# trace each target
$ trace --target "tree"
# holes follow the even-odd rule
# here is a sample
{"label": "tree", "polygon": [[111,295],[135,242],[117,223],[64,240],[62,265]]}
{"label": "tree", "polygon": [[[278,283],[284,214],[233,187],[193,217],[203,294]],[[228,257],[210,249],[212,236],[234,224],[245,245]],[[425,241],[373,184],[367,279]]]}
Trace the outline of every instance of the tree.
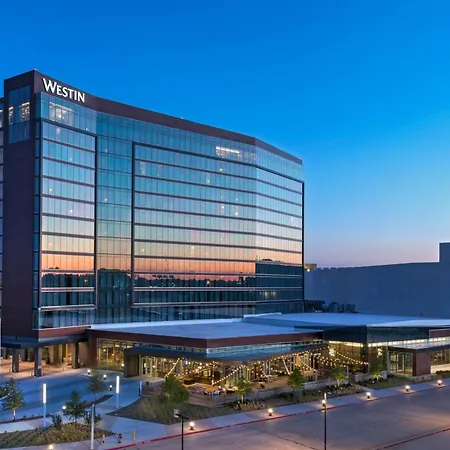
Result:
{"label": "tree", "polygon": [[95,369],[91,371],[91,374],[89,378],[88,387],[88,391],[94,395],[94,400],[97,401],[97,395],[100,393],[105,391],[106,387],[103,377],[103,374],[99,372],[99,371]]}
{"label": "tree", "polygon": [[80,395],[75,389],[71,394],[70,399],[65,403],[66,407],[63,413],[66,416],[76,424],[77,424],[79,419],[84,415],[86,407],[86,403],[81,400]]}
{"label": "tree", "polygon": [[171,374],[165,378],[164,387],[165,392],[168,396],[170,402],[177,403],[186,403],[189,398],[189,392],[180,380],[179,380],[175,375]]}
{"label": "tree", "polygon": [[299,368],[296,367],[291,373],[288,378],[287,383],[289,386],[293,388],[294,395],[296,391],[300,392],[300,396],[299,400],[301,398],[301,394],[306,380]]}
{"label": "tree", "polygon": [[15,379],[11,378],[5,383],[4,389],[6,393],[1,399],[3,408],[5,410],[13,410],[13,419],[16,420],[16,410],[19,408],[24,406],[25,404],[23,393],[18,383]]}
{"label": "tree", "polygon": [[341,382],[345,381],[347,378],[347,373],[345,368],[343,367],[332,367],[328,372],[328,376],[333,379],[337,381],[337,386],[339,387]]}
{"label": "tree", "polygon": [[241,399],[242,404],[244,400],[244,396],[249,395],[252,391],[251,383],[247,380],[246,379],[241,377],[237,380],[236,384],[236,388],[237,388],[236,392],[241,398]]}
{"label": "tree", "polygon": [[382,360],[378,358],[376,358],[370,362],[370,372],[373,377],[375,377],[376,381],[378,381],[381,376],[384,369],[384,366]]}

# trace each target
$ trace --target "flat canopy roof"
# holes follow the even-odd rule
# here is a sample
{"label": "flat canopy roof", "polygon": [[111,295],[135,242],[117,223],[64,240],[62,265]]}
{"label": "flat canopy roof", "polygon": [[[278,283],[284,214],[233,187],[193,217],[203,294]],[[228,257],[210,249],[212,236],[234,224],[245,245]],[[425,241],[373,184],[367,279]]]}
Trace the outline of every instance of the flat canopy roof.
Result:
{"label": "flat canopy roof", "polygon": [[371,314],[349,313],[300,313],[298,314],[273,314],[245,316],[244,320],[253,323],[277,324],[295,327],[325,328],[334,327],[352,327],[356,326],[379,327],[420,327],[441,328],[450,327],[450,320],[431,318]]}
{"label": "flat canopy roof", "polygon": [[213,353],[215,354],[167,349],[161,349],[143,346],[138,346],[130,347],[124,350],[125,355],[152,356],[157,356],[169,358],[175,358],[199,360],[222,361],[241,363],[286,355],[290,355],[295,352],[296,353],[319,350],[327,345],[321,343],[309,343],[290,350],[277,348],[267,349],[255,351],[249,350],[245,352],[239,351],[221,354]]}
{"label": "flat canopy roof", "polygon": [[436,340],[437,339],[431,340],[425,340],[422,342],[405,343],[390,345],[389,348],[391,350],[406,351],[410,351],[414,352],[419,351],[426,351],[441,350],[450,348],[450,337],[448,338],[444,338]]}
{"label": "flat canopy roof", "polygon": [[93,325],[92,329],[96,330],[116,332],[131,334],[145,334],[152,335],[202,339],[223,339],[241,337],[245,337],[264,336],[286,334],[314,333],[318,330],[308,329],[299,329],[288,325],[284,326],[244,322],[240,319],[232,320],[222,320],[217,320],[179,321],[161,323],[133,324],[123,324],[122,326],[100,325]]}

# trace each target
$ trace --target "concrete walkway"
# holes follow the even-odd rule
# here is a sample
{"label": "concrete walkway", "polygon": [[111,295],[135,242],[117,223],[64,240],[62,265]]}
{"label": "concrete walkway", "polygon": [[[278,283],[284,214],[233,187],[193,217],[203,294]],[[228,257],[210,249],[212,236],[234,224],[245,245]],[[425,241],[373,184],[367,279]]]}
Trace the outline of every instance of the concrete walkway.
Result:
{"label": "concrete walkway", "polygon": [[[123,418],[112,415],[105,415],[99,426],[117,434],[122,432],[123,438],[121,445],[117,441],[117,436],[107,437],[104,445],[98,439],[95,443],[95,448],[101,450],[107,450],[126,448],[134,448],[138,450],[140,444],[166,439],[179,437],[181,430],[181,424],[166,425],[144,421]],[[323,408],[320,400],[315,402],[289,405],[276,408],[273,412],[273,416],[269,418],[267,409],[258,411],[239,413],[195,421],[195,430],[189,430],[189,425],[185,424],[185,434],[204,432],[225,428],[230,428],[241,425],[296,415],[318,412]],[[435,381],[431,382],[412,384],[408,394],[403,387],[397,387],[380,390],[368,390],[371,394],[371,399],[367,399],[366,392],[328,399],[328,408],[338,408],[361,403],[375,401],[379,399],[401,395],[412,395],[417,392],[433,389],[443,389],[447,387],[445,379],[441,388]],[[90,449],[90,441],[67,444],[54,445],[54,450]],[[110,408],[115,409],[114,398],[105,402],[103,415]],[[48,450],[48,445],[39,447],[26,447],[23,449],[34,450]],[[32,427],[41,426],[42,421],[29,421],[27,426]],[[136,439],[132,440],[134,430]],[[0,432],[5,431],[1,427]]]}

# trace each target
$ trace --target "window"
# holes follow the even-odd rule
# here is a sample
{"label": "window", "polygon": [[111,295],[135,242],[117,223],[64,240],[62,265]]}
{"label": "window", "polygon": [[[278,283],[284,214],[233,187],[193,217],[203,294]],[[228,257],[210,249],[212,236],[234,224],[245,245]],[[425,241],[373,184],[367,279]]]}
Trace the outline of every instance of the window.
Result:
{"label": "window", "polygon": [[8,122],[10,126],[9,137],[9,142],[12,143],[29,139],[30,135],[30,86],[26,86],[9,92]]}

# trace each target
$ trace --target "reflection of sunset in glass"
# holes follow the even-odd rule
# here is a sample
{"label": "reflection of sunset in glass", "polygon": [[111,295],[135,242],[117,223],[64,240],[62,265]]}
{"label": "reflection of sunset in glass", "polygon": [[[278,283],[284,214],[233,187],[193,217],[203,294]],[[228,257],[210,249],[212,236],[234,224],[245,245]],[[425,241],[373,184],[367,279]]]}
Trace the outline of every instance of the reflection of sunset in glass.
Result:
{"label": "reflection of sunset in glass", "polygon": [[49,270],[55,269],[73,271],[83,271],[94,270],[94,257],[92,256],[66,255],[48,254],[42,254],[42,270]]}
{"label": "reflection of sunset in glass", "polygon": [[[95,318],[102,321],[116,320],[149,320],[146,310],[131,308],[133,302],[143,308],[147,305],[181,304],[189,308],[196,303],[209,305],[193,312],[207,317],[225,317],[258,311],[259,303],[267,305],[280,301],[290,312],[303,297],[301,272],[303,248],[303,190],[300,160],[277,151],[237,141],[226,142],[218,138],[124,118],[117,122],[115,117],[66,102],[61,106],[61,99],[45,94],[40,97],[40,112],[45,121],[41,137],[43,164],[41,211],[42,215],[41,252],[41,308],[53,308],[57,305],[83,308],[96,302]],[[66,314],[63,309],[46,316],[45,323],[84,320],[92,316]],[[166,310],[163,317],[173,317],[173,311]],[[229,309],[228,304],[239,305],[239,309]],[[90,132],[98,132],[95,139]]]}

